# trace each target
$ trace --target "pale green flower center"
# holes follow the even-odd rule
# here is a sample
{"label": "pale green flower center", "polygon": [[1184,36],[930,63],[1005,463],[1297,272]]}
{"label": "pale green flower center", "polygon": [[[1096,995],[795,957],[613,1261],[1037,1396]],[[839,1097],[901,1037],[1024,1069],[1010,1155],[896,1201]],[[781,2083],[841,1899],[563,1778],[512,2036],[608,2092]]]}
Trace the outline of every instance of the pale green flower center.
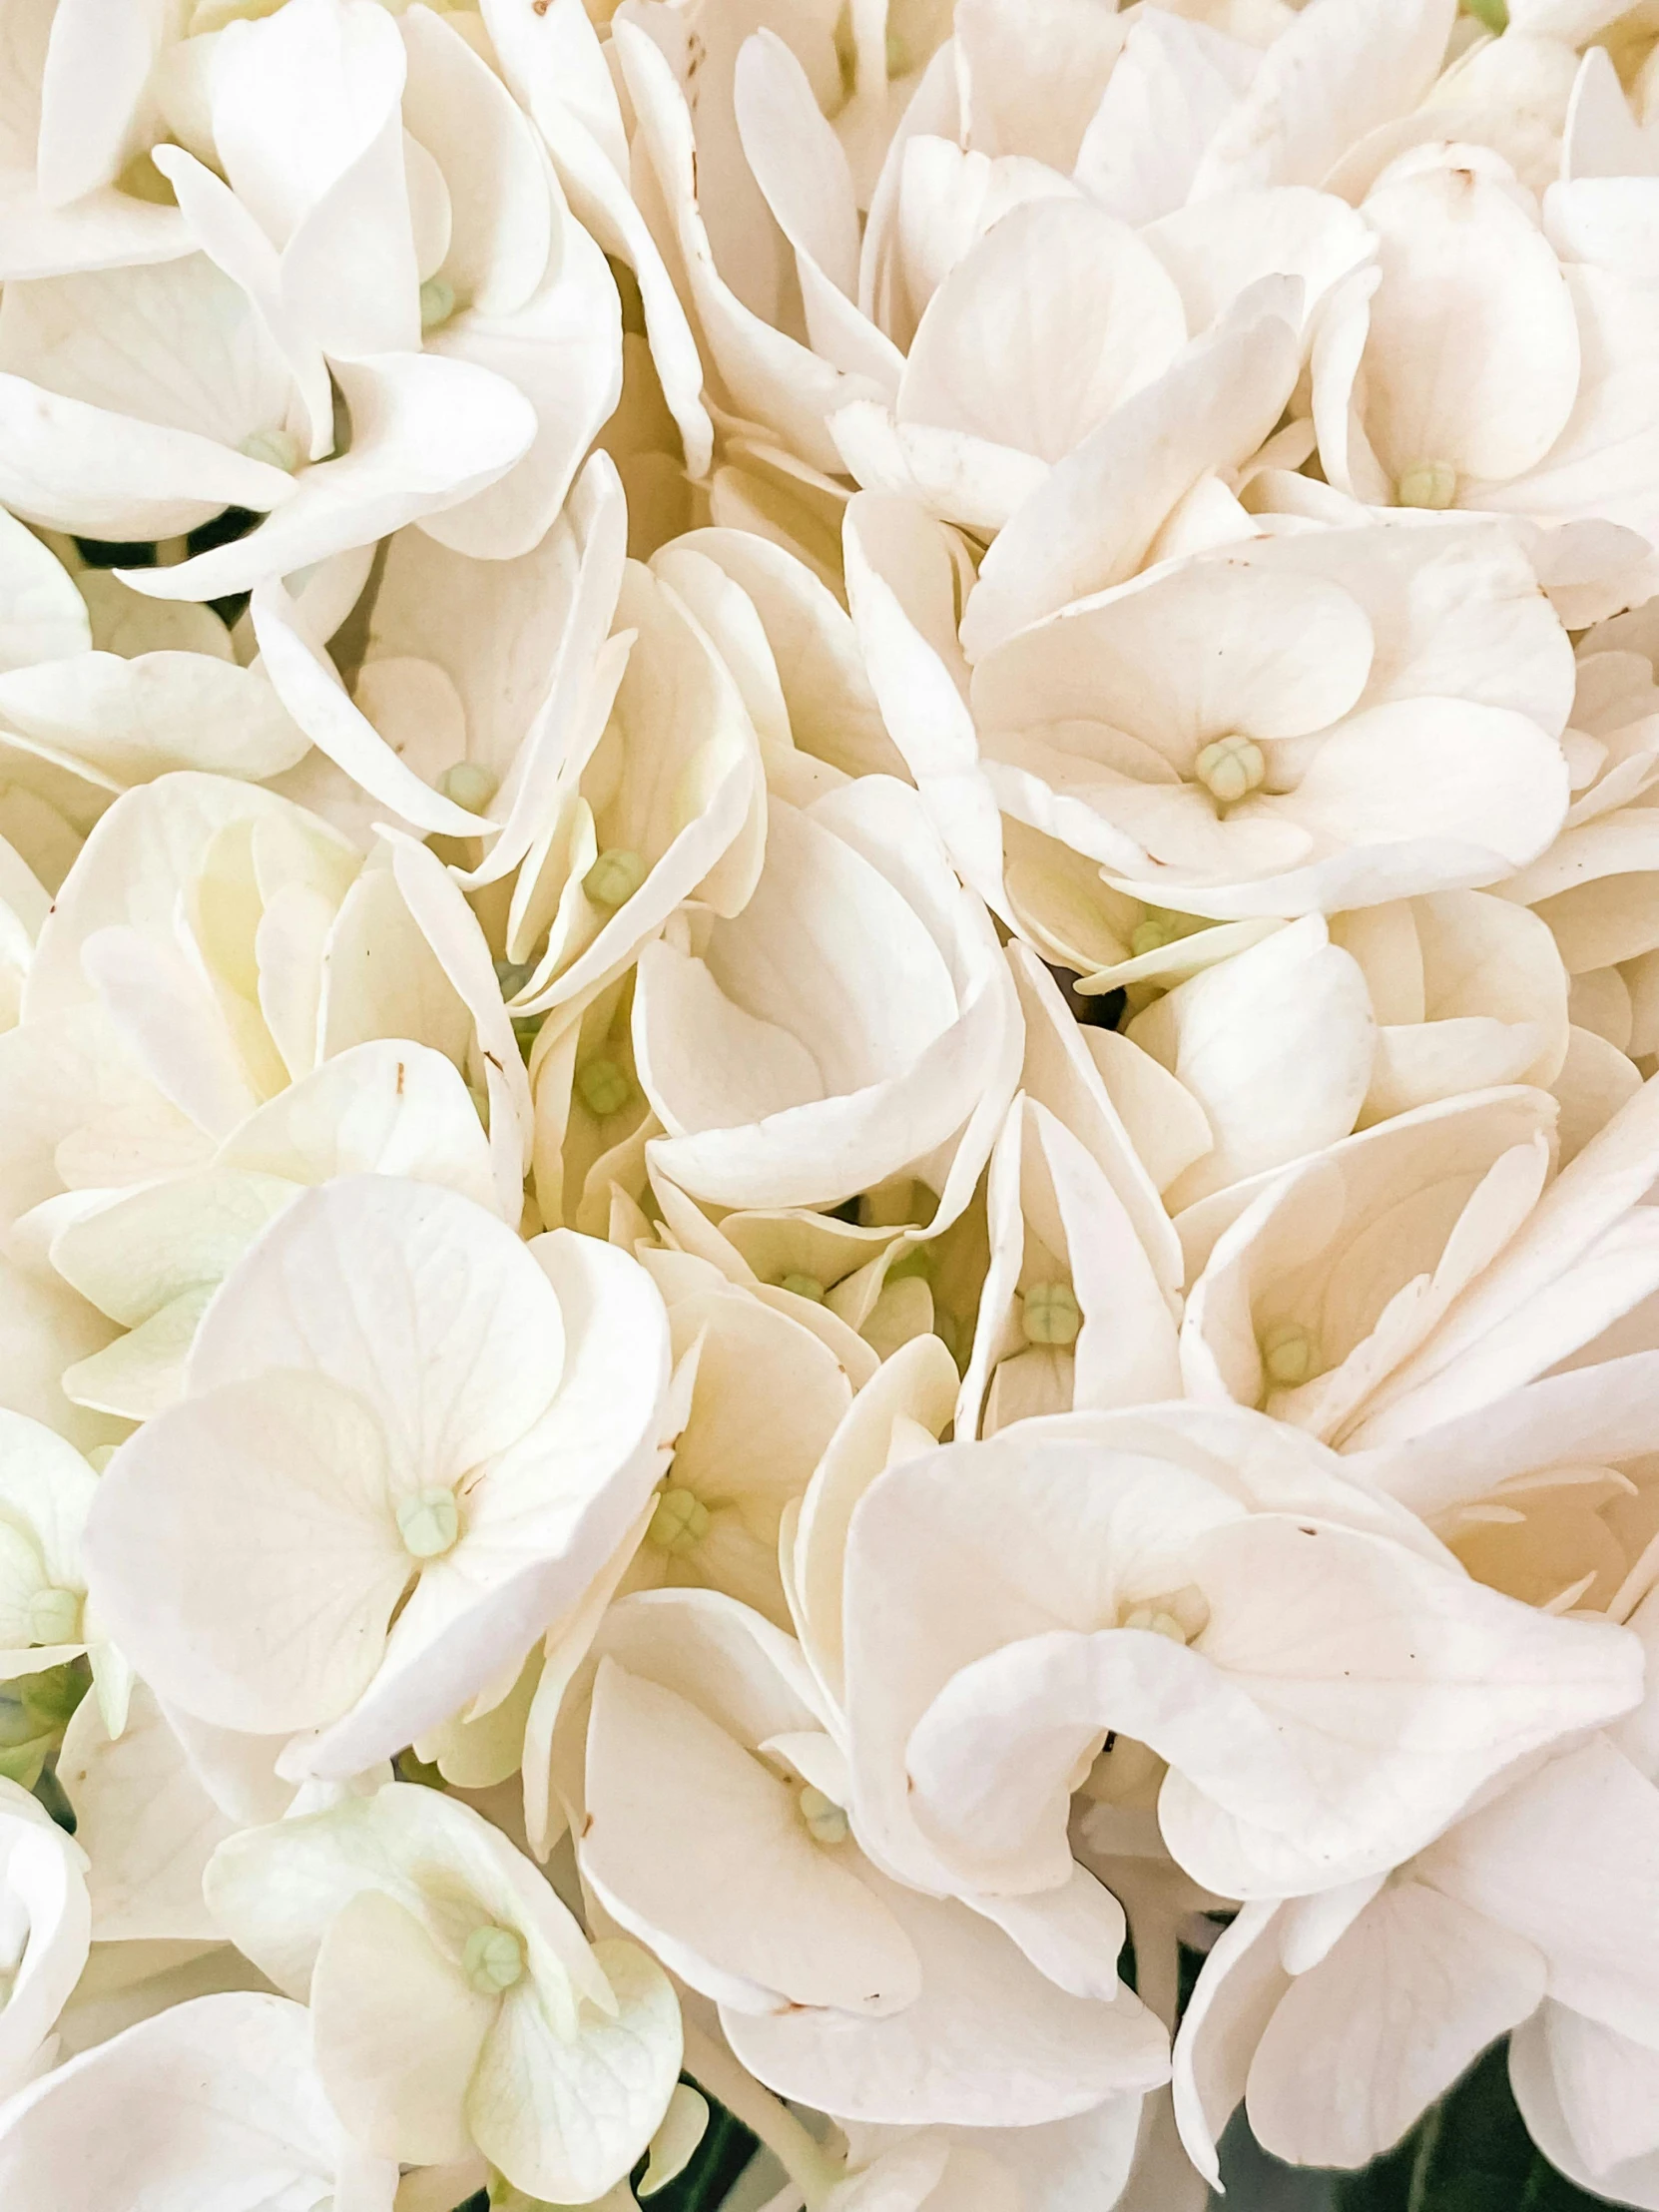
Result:
{"label": "pale green flower center", "polygon": [[1177,925],[1172,917],[1149,917],[1136,925],[1131,934],[1129,947],[1133,956],[1140,957],[1163,948],[1175,940],[1178,933]]}
{"label": "pale green flower center", "polygon": [[1312,1333],[1299,1323],[1286,1322],[1277,1325],[1267,1333],[1262,1342],[1263,1365],[1270,1382],[1281,1387],[1294,1387],[1306,1382],[1320,1370],[1319,1347]]}
{"label": "pale green flower center", "polygon": [[600,853],[583,878],[582,885],[585,894],[595,905],[608,910],[618,909],[639,890],[648,872],[645,860],[639,852],[630,848],[612,847]]}
{"label": "pale green flower center", "polygon": [[1075,1295],[1067,1285],[1056,1283],[1038,1283],[1030,1286],[1023,1295],[1021,1326],[1027,1342],[1034,1346],[1063,1347],[1072,1345],[1079,1335],[1082,1317]]}
{"label": "pale green flower center", "polygon": [[271,427],[254,432],[243,441],[239,449],[244,456],[291,474],[296,471],[303,456],[300,441],[293,433],[282,427]]}
{"label": "pale green flower center", "polygon": [[577,1073],[576,1088],[588,1108],[597,1118],[604,1119],[623,1111],[632,1097],[632,1085],[628,1076],[619,1064],[609,1058],[597,1058],[587,1062]]}
{"label": "pale green flower center", "polygon": [[800,1789],[798,1801],[804,1823],[816,1842],[826,1846],[835,1846],[845,1841],[850,1831],[846,1812],[825,1793],[810,1783]]}
{"label": "pale green flower center", "polygon": [[455,310],[456,298],[453,286],[441,276],[434,276],[421,282],[419,289],[419,308],[422,331],[428,331],[445,324]]}
{"label": "pale green flower center", "polygon": [[1260,747],[1248,737],[1236,734],[1212,742],[1198,754],[1194,768],[1195,777],[1221,807],[1234,805],[1259,788],[1266,778],[1266,762]]}
{"label": "pale green flower center", "polygon": [[78,1593],[60,1586],[46,1586],[34,1592],[29,1602],[28,1621],[31,1645],[47,1646],[80,1640],[82,1602]]}
{"label": "pale green flower center", "polygon": [[418,1559],[435,1558],[449,1551],[458,1539],[460,1527],[459,1507],[452,1491],[439,1485],[424,1488],[401,1499],[396,1506],[396,1522],[407,1553]]}
{"label": "pale green flower center", "polygon": [[781,1279],[780,1288],[810,1302],[821,1304],[825,1302],[826,1288],[821,1280],[806,1274],[792,1272]]}
{"label": "pale green flower center", "polygon": [[1118,1624],[1121,1628],[1151,1632],[1183,1645],[1190,1644],[1210,1622],[1210,1608],[1201,1591],[1193,1584],[1139,1603],[1125,1611]]}
{"label": "pale green flower center", "polygon": [[522,1940],[514,1931],[495,1924],[484,1924],[474,1930],[467,1939],[461,1961],[463,1975],[474,1990],[485,1996],[497,1995],[516,1984],[524,1973],[524,1950]]}
{"label": "pale green flower center", "polygon": [[442,773],[437,782],[439,792],[458,806],[474,813],[480,813],[494,797],[499,787],[498,780],[490,771],[479,764],[463,761],[453,765]]}
{"label": "pale green flower center", "polygon": [[1401,507],[1438,511],[1449,509],[1454,503],[1457,490],[1457,472],[1450,463],[1443,461],[1426,461],[1411,465],[1400,474],[1395,486],[1396,500]]}
{"label": "pale green flower center", "polygon": [[696,1548],[710,1527],[711,1516],[708,1507],[689,1488],[677,1487],[663,1491],[647,1530],[646,1541],[672,1556],[683,1556]]}

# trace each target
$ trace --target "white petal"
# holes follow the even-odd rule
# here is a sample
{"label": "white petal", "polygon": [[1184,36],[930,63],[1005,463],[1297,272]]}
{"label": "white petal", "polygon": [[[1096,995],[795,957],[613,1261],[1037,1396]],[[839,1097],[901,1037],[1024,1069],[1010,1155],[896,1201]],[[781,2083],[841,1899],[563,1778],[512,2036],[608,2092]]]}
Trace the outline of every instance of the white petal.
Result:
{"label": "white petal", "polygon": [[1056,462],[1072,450],[1119,404],[1152,380],[1177,354],[1188,335],[1175,285],[1128,229],[1083,201],[1047,200],[1013,210],[945,279],[921,318],[898,393],[900,420],[955,429]]}
{"label": "white petal", "polygon": [[356,2140],[380,2157],[427,2165],[460,2160],[471,2146],[462,2105],[496,2009],[496,2001],[471,1989],[452,1959],[442,1957],[418,1919],[392,1897],[369,1888],[350,1900],[330,1922],[320,1943],[310,1993],[316,2063],[331,2103]]}
{"label": "white petal", "polygon": [[1656,2055],[1652,2047],[1621,2036],[1561,2006],[1548,2002],[1515,2032],[1510,2045],[1510,2084],[1528,2131],[1556,2169],[1599,2197],[1616,2191],[1616,2202],[1639,2207],[1659,2207],[1659,2158],[1652,2121]]}
{"label": "white petal", "polygon": [[1208,471],[1233,468],[1254,453],[1278,420],[1297,378],[1299,349],[1292,325],[1301,308],[1294,287],[1276,281],[1245,294],[1213,332],[1195,338],[1147,388],[1132,397],[1066,458],[1008,521],[982,562],[962,620],[962,647],[975,659],[1058,608],[1134,575],[1171,511]]}
{"label": "white petal", "polygon": [[560,261],[549,281],[520,307],[493,316],[474,306],[427,336],[426,351],[489,371],[515,387],[535,411],[536,435],[508,476],[462,502],[422,518],[421,527],[456,551],[493,560],[521,556],[537,545],[557,518],[592,441],[616,408],[622,389],[621,322],[615,285],[601,253],[584,231],[566,217]]}
{"label": "white petal", "polygon": [[785,2096],[818,2099],[848,2118],[898,2124],[1028,2125],[1081,2113],[1117,2091],[1146,2089],[1167,2076],[1166,2038],[1160,2022],[1126,1992],[1111,2006],[1070,1995],[1038,1973],[1011,1941],[964,1907],[904,1889],[872,1875],[872,1885],[906,1934],[921,1962],[922,1992],[913,2005],[885,2019],[850,2022],[810,2010],[760,2016],[723,2010],[722,2023],[737,2055],[767,2084]]}
{"label": "white petal", "polygon": [[1413,1881],[1384,1890],[1323,1961],[1292,1981],[1267,2026],[1250,2067],[1247,2103],[1253,2128],[1266,2147],[1298,2163],[1355,2168],[1388,2149],[1494,2036],[1531,2013],[1543,1993],[1543,1959],[1523,1938]]}
{"label": "white petal", "polygon": [[682,2055],[681,2021],[673,1987],[655,1960],[629,1942],[603,1940],[593,1951],[618,2008],[614,2015],[585,2012],[573,2043],[556,2035],[527,1980],[508,1993],[489,2035],[466,2101],[467,2122],[479,2147],[514,2183],[538,2196],[591,2202],[624,2177],[638,2161],[662,2119],[677,2081]]}
{"label": "white petal", "polygon": [[262,674],[195,652],[161,651],[126,659],[98,651],[0,675],[0,718],[52,757],[87,768],[120,789],[181,769],[198,769],[258,781],[295,765],[305,749],[305,734],[290,720]]}
{"label": "white petal", "polygon": [[8,514],[0,522],[0,574],[5,594],[5,613],[0,625],[0,668],[8,671],[84,653],[92,641],[86,606],[69,574],[41,541]]}
{"label": "white petal", "polygon": [[533,408],[511,384],[488,371],[423,353],[338,364],[336,374],[352,414],[352,445],[345,455],[305,470],[292,480],[278,531],[263,529],[175,566],[126,572],[125,582],[151,596],[204,599],[246,590],[396,530],[414,519],[458,503],[497,480],[530,447],[537,426]]}
{"label": "white petal", "polygon": [[1455,14],[1450,0],[1409,0],[1382,15],[1363,0],[1345,0],[1302,16],[1271,43],[1250,86],[1208,147],[1191,191],[1195,200],[1248,188],[1279,184],[1321,185],[1338,160],[1366,131],[1414,109],[1439,72]]}
{"label": "white petal", "polygon": [[1352,957],[1332,944],[1319,918],[1309,917],[1171,990],[1130,1025],[1129,1036],[1171,1071],[1201,1104],[1215,1138],[1215,1148],[1169,1188],[1165,1200],[1174,1212],[1242,1178],[1319,1150],[1352,1132],[1372,1079],[1376,1031],[1363,975]]}
{"label": "white petal", "polygon": [[1659,2033],[1646,1934],[1652,1919],[1639,1901],[1653,1879],[1654,1836],[1659,1833],[1659,1793],[1607,1739],[1597,1736],[1460,1823],[1421,1857],[1420,1877],[1461,1904],[1529,1940],[1547,1961],[1550,1996],[1623,2032],[1651,2043]]}
{"label": "white petal", "polygon": [[[391,1614],[411,1570],[388,1501],[384,1448],[375,1424],[359,1401],[321,1377],[290,1374],[231,1385],[174,1406],[148,1423],[102,1479],[86,1538],[87,1572],[97,1612],[159,1693],[220,1726],[267,1734],[329,1720],[349,1706],[374,1676]],[[228,1459],[238,1466],[234,1485],[225,1479]]]}
{"label": "white petal", "polygon": [[[1571,297],[1549,245],[1502,185],[1468,170],[1436,167],[1383,186],[1367,200],[1364,213],[1382,240],[1382,282],[1372,304],[1371,336],[1366,355],[1366,429],[1390,481],[1428,463],[1444,462],[1462,478],[1505,480],[1541,462],[1567,423],[1579,383],[1579,345]],[[1527,375],[1520,379],[1500,368],[1518,343],[1526,346]],[[1485,375],[1451,370],[1452,359],[1483,364]]]}
{"label": "white petal", "polygon": [[580,1849],[582,1870],[621,1921],[644,1939],[662,1944],[683,1975],[746,2012],[798,2005],[871,2017],[900,2011],[918,1996],[921,1976],[909,1940],[860,1877],[863,1863],[852,1849],[830,1850],[815,1842],[796,1803],[797,1787],[780,1779],[712,1720],[674,1692],[605,1660],[596,1681],[588,1742],[587,1819]]}
{"label": "white petal", "polygon": [[127,1729],[112,1741],[91,1696],[84,1700],[71,1720],[59,1761],[59,1774],[77,1814],[77,1836],[93,1862],[90,1877],[93,1934],[100,1940],[160,1938],[216,1940],[220,1931],[202,1896],[202,1877],[213,1852],[235,1830],[200,1784],[184,1750],[146,1686],[136,1685]]}
{"label": "white petal", "polygon": [[[309,2021],[302,2006],[263,1993],[204,1997],[180,2004],[79,2055],[31,2087],[8,2107],[0,2131],[0,2180],[18,2212],[104,2212],[113,2200],[165,2202],[183,2212],[221,2212],[228,2192],[259,2188],[271,2204],[318,2202],[331,2190],[346,2153],[336,2119],[309,2065]],[[387,2164],[368,2176],[375,2188],[356,2200],[355,2212],[389,2212],[397,2171]]]}

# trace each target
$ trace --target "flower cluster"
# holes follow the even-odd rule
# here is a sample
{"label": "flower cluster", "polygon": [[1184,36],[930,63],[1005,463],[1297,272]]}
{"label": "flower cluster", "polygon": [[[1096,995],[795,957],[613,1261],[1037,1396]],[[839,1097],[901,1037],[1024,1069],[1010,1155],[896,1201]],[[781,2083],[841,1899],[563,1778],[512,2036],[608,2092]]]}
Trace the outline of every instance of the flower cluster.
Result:
{"label": "flower cluster", "polygon": [[1354,2169],[1390,2148],[1497,2038],[1538,2151],[1601,2198],[1659,2208],[1659,10],[1641,0],[0,0],[0,2199],[10,2212],[294,2212],[645,2204],[694,2164],[715,2098],[765,2141],[787,2212],[1197,2212],[1235,2107],[1282,2159]]}

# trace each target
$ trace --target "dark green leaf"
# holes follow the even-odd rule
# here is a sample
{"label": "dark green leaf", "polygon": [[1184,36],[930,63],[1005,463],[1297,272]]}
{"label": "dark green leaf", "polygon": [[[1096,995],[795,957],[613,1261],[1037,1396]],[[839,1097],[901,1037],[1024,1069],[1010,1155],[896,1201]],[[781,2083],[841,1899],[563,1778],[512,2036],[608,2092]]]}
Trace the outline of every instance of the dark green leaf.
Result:
{"label": "dark green leaf", "polygon": [[701,2144],[682,2174],[641,2203],[647,2212],[717,2212],[760,2146],[751,2131],[702,2087],[711,2115]]}
{"label": "dark green leaf", "polygon": [[1394,2150],[1359,2174],[1339,2176],[1336,2193],[1337,2212],[1593,2212],[1603,2201],[1581,2191],[1552,2168],[1531,2143],[1509,2089],[1506,2042],[1499,2042],[1486,2051]]}

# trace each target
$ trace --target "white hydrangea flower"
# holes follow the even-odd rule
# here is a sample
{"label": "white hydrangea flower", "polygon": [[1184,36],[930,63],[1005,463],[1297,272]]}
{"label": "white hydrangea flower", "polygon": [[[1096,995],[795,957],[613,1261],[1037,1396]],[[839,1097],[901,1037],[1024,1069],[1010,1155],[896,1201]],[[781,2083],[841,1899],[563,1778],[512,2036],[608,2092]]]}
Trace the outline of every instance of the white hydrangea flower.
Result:
{"label": "white hydrangea flower", "polygon": [[1104,1741],[1135,1737],[1169,1764],[1159,1798],[1160,1828],[1175,1860],[1219,1895],[1250,1898],[1328,1889],[1394,1866],[1515,1758],[1633,1705],[1640,1696],[1641,1652],[1633,1637],[1600,1623],[1551,1620],[1475,1584],[1410,1514],[1346,1480],[1334,1458],[1245,1412],[1171,1407],[1020,1423],[991,1442],[927,1453],[888,1469],[853,1517],[847,1564],[847,1696],[858,1812],[884,1857],[939,1856],[965,1879],[1021,1894],[1064,1879],[1066,1806]]}
{"label": "white hydrangea flower", "polygon": [[543,1877],[480,1815],[437,1792],[390,1783],[372,1795],[244,1833],[221,1846],[206,1874],[207,1896],[221,1923],[281,1987],[309,1997],[316,2067],[335,2112],[365,2153],[425,2166],[455,2162],[475,2144],[517,2188],[556,2201],[592,2202],[628,2173],[664,2118],[682,2056],[678,2005],[663,1969],[631,1942],[590,1944]]}
{"label": "white hydrangea flower", "polygon": [[[639,1513],[658,1475],[657,1413],[669,1367],[666,1320],[651,1284],[628,1257],[561,1231],[527,1249],[488,1212],[455,1194],[387,1177],[343,1177],[300,1198],[234,1269],[195,1337],[184,1397],[130,1439],[102,1479],[85,1541],[96,1600],[142,1675],[166,1698],[220,1727],[261,1735],[299,1733],[286,1760],[296,1774],[354,1775],[468,1703],[576,1597]],[[223,1479],[227,1451],[240,1473]]]}

